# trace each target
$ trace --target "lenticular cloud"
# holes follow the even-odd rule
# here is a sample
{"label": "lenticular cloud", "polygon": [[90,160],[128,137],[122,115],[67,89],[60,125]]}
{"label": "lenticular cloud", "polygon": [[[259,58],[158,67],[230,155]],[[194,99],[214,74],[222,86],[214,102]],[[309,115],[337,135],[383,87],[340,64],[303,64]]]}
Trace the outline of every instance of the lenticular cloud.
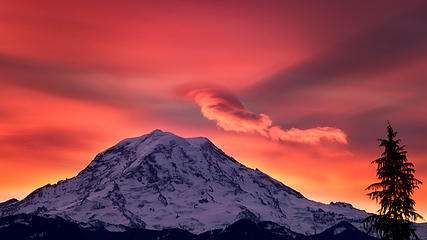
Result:
{"label": "lenticular cloud", "polygon": [[251,133],[258,133],[275,141],[292,142],[314,144],[320,142],[321,139],[347,144],[346,134],[342,130],[331,127],[319,127],[307,129],[299,129],[295,128],[287,129],[282,129],[281,127],[272,125],[272,121],[268,115],[260,113],[255,113],[247,110],[237,98],[228,92],[217,88],[206,87],[193,89],[186,92],[186,96],[200,106],[203,116],[210,120],[215,120],[218,127],[228,131],[244,132]]}
{"label": "lenticular cloud", "polygon": [[268,116],[264,114],[257,114],[246,110],[237,98],[225,92],[209,88],[190,90],[187,94],[194,102],[200,106],[203,116],[210,120],[216,120],[218,126],[226,130],[241,132],[258,133],[264,136],[268,136],[267,129],[271,126],[272,122]]}

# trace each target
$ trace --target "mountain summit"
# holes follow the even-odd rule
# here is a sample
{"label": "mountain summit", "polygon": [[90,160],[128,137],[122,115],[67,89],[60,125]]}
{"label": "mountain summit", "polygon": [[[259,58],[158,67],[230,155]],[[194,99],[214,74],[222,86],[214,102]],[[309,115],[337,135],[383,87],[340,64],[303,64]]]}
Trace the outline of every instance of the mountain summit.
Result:
{"label": "mountain summit", "polygon": [[75,177],[37,189],[24,199],[0,207],[0,216],[7,216],[22,213],[34,213],[40,215],[59,216],[87,226],[100,225],[119,230],[121,226],[152,229],[179,228],[198,233],[217,228],[222,228],[240,219],[249,219],[255,222],[262,221],[271,221],[287,227],[296,232],[306,234],[318,233],[344,220],[360,227],[360,223],[368,214],[345,203],[332,203],[328,205],[306,199],[303,195],[260,171],[247,168],[226,154],[206,138],[182,138],[171,133],[156,130],[146,135],[123,140],[116,145],[97,155],[91,163]]}

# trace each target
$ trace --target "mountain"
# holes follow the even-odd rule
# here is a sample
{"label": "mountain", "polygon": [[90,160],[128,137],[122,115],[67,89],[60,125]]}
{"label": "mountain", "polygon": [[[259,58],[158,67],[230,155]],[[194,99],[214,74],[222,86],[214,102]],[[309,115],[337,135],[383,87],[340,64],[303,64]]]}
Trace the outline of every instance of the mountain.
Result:
{"label": "mountain", "polygon": [[14,198],[12,199],[11,199],[7,201],[0,203],[0,209],[3,207],[13,204],[17,202],[18,202],[18,200]]}
{"label": "mountain", "polygon": [[0,218],[0,239],[5,240],[22,240],[26,239],[41,240],[115,240],[134,240],[138,239],[151,240],[240,240],[310,240],[373,240],[377,239],[359,231],[349,223],[341,222],[319,234],[311,236],[307,236],[296,233],[284,227],[272,222],[262,222],[256,223],[246,219],[239,220],[223,229],[218,229],[212,230],[199,234],[194,234],[184,230],[175,228],[159,230],[137,229],[133,228],[120,232],[109,231],[102,227],[95,227],[85,228],[74,222],[68,221],[60,217],[54,216],[46,217],[28,214],[19,214]]}
{"label": "mountain", "polygon": [[218,229],[209,231],[198,235],[195,239],[200,240],[235,240],[239,239],[250,240],[260,240],[258,239],[267,240],[308,240],[305,235],[296,233],[287,228],[272,222],[260,222],[256,223],[250,220],[246,219],[241,219],[223,229]]}
{"label": "mountain", "polygon": [[377,238],[371,236],[361,231],[354,226],[348,223],[349,222],[342,221],[321,233],[307,237],[307,240],[339,240],[343,239],[348,240],[377,240]]}
{"label": "mountain", "polygon": [[425,223],[420,223],[414,224],[414,226],[416,230],[416,234],[418,235],[419,239],[427,239],[427,222],[423,222]]}
{"label": "mountain", "polygon": [[159,239],[166,240],[196,240],[194,234],[180,229],[167,229],[159,231],[143,229],[126,229],[126,231],[120,232],[111,232],[102,227],[97,227],[85,228],[74,222],[66,220],[60,217],[48,217],[26,214],[19,214],[0,218],[0,239],[5,240],[26,240],[30,239],[47,240],[126,240],[134,240],[138,239],[151,240],[155,240]]}
{"label": "mountain", "polygon": [[21,201],[12,201],[0,206],[0,216],[4,217],[19,214],[33,214],[43,216],[57,216],[85,227],[103,227],[112,231],[122,231],[127,228],[160,230],[171,228],[179,228],[196,234],[215,229],[222,229],[241,219],[248,219],[255,223],[270,221],[297,233],[308,235],[319,233],[342,221],[346,221],[360,228],[360,223],[369,213],[359,210],[346,203],[323,204],[306,199],[303,195],[260,171],[247,168],[226,154],[205,138],[182,138],[170,133],[156,130],[141,137],[126,139],[96,156],[90,164],[76,176],[53,185],[47,185],[36,190]]}

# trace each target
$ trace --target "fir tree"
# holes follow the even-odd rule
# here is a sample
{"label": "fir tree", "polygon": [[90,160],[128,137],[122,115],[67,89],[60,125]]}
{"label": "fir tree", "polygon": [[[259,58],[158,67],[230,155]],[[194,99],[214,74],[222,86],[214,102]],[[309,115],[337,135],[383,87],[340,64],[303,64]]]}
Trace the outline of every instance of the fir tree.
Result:
{"label": "fir tree", "polygon": [[375,232],[381,239],[388,240],[404,240],[419,239],[416,234],[412,226],[415,221],[423,218],[414,210],[415,202],[412,197],[414,191],[422,182],[415,178],[414,164],[408,161],[406,155],[405,146],[400,144],[400,139],[395,139],[397,132],[395,132],[389,122],[387,128],[387,139],[379,139],[380,143],[380,147],[385,147],[381,157],[371,162],[377,165],[377,177],[379,182],[370,185],[367,189],[371,191],[368,195],[371,199],[375,200],[381,205],[377,215],[372,215],[364,220],[364,225],[368,230],[369,233]]}

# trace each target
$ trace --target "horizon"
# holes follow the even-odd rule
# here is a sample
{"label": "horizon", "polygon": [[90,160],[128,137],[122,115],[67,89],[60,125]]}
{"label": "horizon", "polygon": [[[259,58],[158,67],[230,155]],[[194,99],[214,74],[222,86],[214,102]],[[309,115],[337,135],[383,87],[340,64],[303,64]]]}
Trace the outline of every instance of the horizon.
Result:
{"label": "horizon", "polygon": [[376,166],[370,163],[382,154],[377,139],[386,137],[386,127],[389,120],[408,153],[408,161],[415,163],[415,176],[425,184],[415,191],[416,210],[427,220],[427,148],[424,139],[427,134],[427,71],[425,67],[427,57],[426,2],[376,1],[369,3],[331,1],[327,4],[283,1],[189,2],[167,1],[162,4],[149,1],[87,2],[78,0],[70,4],[48,1],[42,3],[6,1],[1,9],[0,82],[0,203],[13,198],[22,199],[37,188],[73,177],[87,166],[97,154],[126,138],[160,129],[182,137],[206,137],[227,154],[249,168],[258,169],[302,194],[308,199],[324,203],[345,202],[374,214],[380,207],[367,196],[366,186],[376,181]]}

